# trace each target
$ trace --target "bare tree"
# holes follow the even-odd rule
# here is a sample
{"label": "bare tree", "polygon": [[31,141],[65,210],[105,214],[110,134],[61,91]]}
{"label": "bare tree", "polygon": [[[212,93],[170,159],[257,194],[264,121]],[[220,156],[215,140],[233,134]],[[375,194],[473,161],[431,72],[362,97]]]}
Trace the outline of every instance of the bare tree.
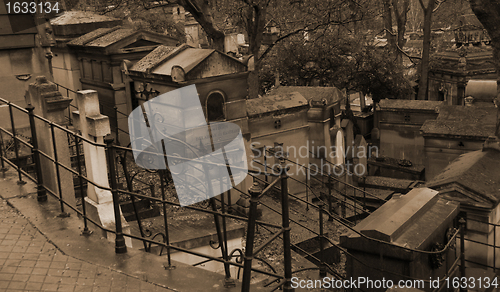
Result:
{"label": "bare tree", "polygon": [[407,16],[410,9],[410,0],[392,0],[394,12],[396,19],[397,29],[398,29],[396,42],[397,46],[397,59],[399,64],[402,64],[402,50],[405,43],[404,34],[405,36],[406,30]]}
{"label": "bare tree", "polygon": [[[216,12],[220,18],[230,18],[232,23],[244,29],[248,36],[249,50],[254,58],[254,69],[249,78],[249,98],[255,98],[258,94],[258,74],[262,60],[272,49],[278,43],[292,36],[324,30],[333,25],[344,25],[358,22],[371,16],[366,12],[371,0],[336,0],[332,1],[316,0],[305,1],[275,0],[170,0],[175,1],[193,15],[193,16],[203,28],[211,42],[213,48],[222,50],[224,45],[224,32],[214,24],[214,16]],[[274,42],[263,46],[262,42],[266,27],[271,19],[280,26],[280,34]]]}
{"label": "bare tree", "polygon": [[[497,0],[469,0],[471,8],[488,33],[491,39],[491,44],[493,48],[493,60],[497,73],[497,95],[495,102],[500,114],[500,76],[498,76],[500,72],[500,2]],[[497,119],[495,135],[500,138],[500,117]]]}
{"label": "bare tree", "polygon": [[[393,50],[397,60],[398,64],[402,64],[403,49],[405,42],[404,35],[406,31],[407,16],[410,9],[410,0],[383,0],[383,11],[384,27],[386,31],[386,36],[389,45]],[[395,19],[397,27],[397,32],[394,32],[393,27],[393,19]]]}
{"label": "bare tree", "polygon": [[435,5],[435,0],[427,0],[427,5],[423,4],[425,0],[419,0],[422,9],[424,14],[423,31],[424,34],[423,39],[422,57],[421,64],[421,71],[419,83],[419,87],[417,99],[422,100],[426,100],[427,98],[428,79],[429,65],[430,56],[431,40],[432,13],[434,9]]}
{"label": "bare tree", "polygon": [[[223,51],[224,47],[224,40],[225,36],[223,32],[215,26],[212,10],[211,3],[207,0],[177,0],[177,4],[181,5],[186,11],[188,11],[201,26],[207,35],[209,40],[211,41],[211,46],[215,49]],[[175,3],[175,0],[170,2]]]}
{"label": "bare tree", "polygon": [[423,31],[423,43],[421,65],[421,71],[419,85],[419,89],[417,99],[422,100],[427,100],[428,78],[430,58],[431,41],[431,37],[432,15],[446,0],[427,0],[427,5],[424,3],[426,0],[419,0],[419,2],[424,14]]}
{"label": "bare tree", "polygon": [[[144,8],[151,9],[174,4],[180,5],[193,16],[205,32],[212,48],[223,51],[225,38],[224,31],[226,23],[244,30],[248,36],[249,52],[254,58],[254,69],[249,78],[249,97],[253,98],[258,96],[258,74],[261,62],[276,44],[293,36],[311,34],[327,30],[333,26],[345,26],[369,19],[374,19],[378,16],[371,13],[374,8],[373,0],[310,0],[306,1],[300,0],[166,0],[162,1],[146,0],[138,0]],[[280,33],[272,43],[263,45],[262,41],[268,25],[271,21],[279,27]],[[131,0],[112,0],[116,1],[127,1],[131,3],[136,3]],[[100,0],[106,2],[111,0]]]}

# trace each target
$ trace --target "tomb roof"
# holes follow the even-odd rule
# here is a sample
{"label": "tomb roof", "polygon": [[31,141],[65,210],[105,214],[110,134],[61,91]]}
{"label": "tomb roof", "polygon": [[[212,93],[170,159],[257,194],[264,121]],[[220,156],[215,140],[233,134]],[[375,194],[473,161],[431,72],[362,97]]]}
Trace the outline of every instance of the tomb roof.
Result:
{"label": "tomb roof", "polygon": [[74,49],[87,50],[91,51],[96,50],[100,51],[104,50],[105,53],[125,53],[129,51],[136,51],[149,47],[149,50],[162,44],[175,45],[177,40],[162,34],[144,30],[138,30],[131,28],[119,26],[108,28],[99,28],[92,31],[70,41],[66,44]]}
{"label": "tomb roof", "polygon": [[475,14],[465,14],[460,16],[458,20],[454,25],[454,29],[465,30],[477,29],[481,29],[485,28],[483,26]]}
{"label": "tomb roof", "polygon": [[452,105],[444,105],[439,108],[439,114],[436,120],[426,120],[420,130],[423,136],[442,136],[452,138],[458,137],[465,138],[486,138],[494,134],[495,130],[497,109],[493,106],[489,107],[479,107],[473,106],[469,107]]}
{"label": "tomb roof", "polygon": [[295,109],[304,109],[309,108],[308,101],[298,92],[293,92],[291,93],[275,94],[271,95],[271,94],[252,99],[247,100],[247,112],[249,117],[253,116],[264,115],[284,111],[286,112]]}
{"label": "tomb roof", "polygon": [[[387,202],[354,227],[354,230],[366,236],[383,241],[392,243],[398,246],[404,246],[410,248],[423,250],[427,249],[436,231],[447,221],[452,220],[454,216],[458,213],[458,203],[449,201],[438,197],[438,192],[426,187],[412,189],[408,194],[394,196]],[[342,246],[350,248],[373,249],[377,245],[372,242],[366,243],[359,235],[352,231],[350,231],[340,237],[340,242]]]}
{"label": "tomb roof", "polygon": [[486,149],[470,152],[460,156],[452,162],[439,174],[434,179],[427,183],[427,187],[438,190],[445,195],[449,193],[458,193],[462,194],[462,199],[455,194],[449,195],[462,203],[477,207],[490,208],[494,208],[500,201],[500,166],[500,151],[496,149],[486,148]]}
{"label": "tomb roof", "polygon": [[321,102],[322,100],[326,100],[328,105],[336,102],[342,99],[342,93],[335,87],[329,87],[307,86],[279,86],[271,90],[270,94],[286,94],[294,92],[298,92],[308,101],[312,100],[316,102]]}
{"label": "tomb roof", "polygon": [[412,100],[390,99],[382,99],[379,103],[379,107],[383,110],[397,110],[395,111],[404,110],[418,110],[433,111],[437,112],[438,107],[444,103],[441,101],[436,101],[416,100]]}
{"label": "tomb roof", "polygon": [[155,68],[153,68],[152,73],[164,75],[171,75],[171,70],[173,66],[179,66],[183,68],[186,73],[192,69],[199,64],[215,51],[214,49],[202,49],[187,47],[184,49],[179,51],[175,56],[169,55],[161,61],[164,61]]}
{"label": "tomb roof", "polygon": [[50,20],[51,25],[64,25],[77,24],[88,23],[103,22],[114,21],[118,21],[120,19],[107,16],[96,14],[92,12],[84,11],[65,11],[57,17]]}
{"label": "tomb roof", "polygon": [[136,63],[131,69],[135,71],[145,72],[150,68],[152,68],[156,66],[163,61],[164,58],[178,47],[172,46],[166,46],[162,45],[160,46],[159,46],[150,53]]}
{"label": "tomb roof", "polygon": [[188,45],[184,44],[178,47],[159,46],[135,64],[130,70],[131,72],[144,73],[150,73],[163,76],[171,76],[176,81],[194,80],[214,76],[218,76],[246,72],[248,67],[239,60],[228,55],[213,49],[204,49],[194,48]]}
{"label": "tomb roof", "polygon": [[101,15],[86,11],[65,11],[60,15],[50,20],[54,33],[58,42],[63,46],[68,42],[74,39],[91,32],[99,28],[111,28],[122,24],[122,20],[115,18]]}

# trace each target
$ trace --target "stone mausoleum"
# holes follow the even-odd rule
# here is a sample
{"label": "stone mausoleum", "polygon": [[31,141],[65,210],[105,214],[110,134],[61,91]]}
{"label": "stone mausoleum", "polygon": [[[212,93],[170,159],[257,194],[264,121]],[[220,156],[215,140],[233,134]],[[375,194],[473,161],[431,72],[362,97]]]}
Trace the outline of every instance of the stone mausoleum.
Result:
{"label": "stone mausoleum", "polygon": [[[346,278],[365,278],[373,281],[382,279],[391,280],[397,284],[399,280],[418,279],[435,279],[439,276],[444,275],[447,269],[456,260],[455,250],[449,249],[444,257],[448,259],[448,263],[443,262],[431,261],[428,253],[422,253],[418,251],[428,251],[434,248],[440,249],[448,243],[447,233],[454,228],[454,221],[459,211],[459,203],[440,198],[437,191],[427,188],[415,188],[407,194],[395,196],[354,227],[354,231],[343,234],[340,238],[340,245],[355,257],[347,256],[346,267]],[[373,286],[362,286],[360,290],[353,288],[349,291],[386,291],[386,289],[377,289]],[[431,291],[430,286],[426,285],[422,291]]]}
{"label": "stone mausoleum", "polygon": [[429,73],[428,96],[428,100],[443,101],[449,105],[461,105],[465,104],[466,90],[468,80],[475,80],[496,79],[496,70],[492,62],[493,56],[492,48],[490,45],[490,38],[475,15],[471,14],[462,16],[459,20],[454,29],[455,35],[455,43],[450,47],[432,56],[431,69]]}
{"label": "stone mausoleum", "polygon": [[[500,230],[492,224],[500,224],[500,167],[500,145],[496,137],[491,137],[484,144],[483,149],[466,153],[458,157],[431,180],[426,186],[438,191],[440,196],[446,199],[460,202],[460,209],[467,215],[467,229],[466,238],[496,246],[500,246]],[[484,269],[486,264],[491,267],[500,265],[500,253],[482,244],[466,241],[466,259],[472,262],[467,265]]]}

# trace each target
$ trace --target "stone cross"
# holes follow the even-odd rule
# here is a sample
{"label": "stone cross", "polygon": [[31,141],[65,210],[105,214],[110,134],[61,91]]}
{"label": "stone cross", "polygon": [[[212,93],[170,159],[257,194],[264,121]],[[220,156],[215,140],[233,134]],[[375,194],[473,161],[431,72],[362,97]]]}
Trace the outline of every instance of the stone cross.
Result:
{"label": "stone cross", "polygon": [[[110,125],[108,117],[100,113],[98,97],[96,91],[92,90],[84,90],[77,93],[77,101],[78,111],[73,111],[74,123],[75,129],[79,130],[83,137],[100,144],[104,144],[104,136],[110,134]],[[95,146],[85,141],[84,140],[83,145],[85,156],[85,162],[87,178],[97,184],[105,187],[109,187],[107,171],[107,167],[105,151],[104,147]],[[89,184],[87,192],[88,198],[98,204],[105,203],[112,201],[111,193],[108,191]]]}
{"label": "stone cross", "polygon": [[[110,128],[109,117],[105,116],[100,113],[98,96],[96,90],[85,90],[77,92],[77,101],[78,111],[73,111],[73,117],[75,129],[79,130],[83,137],[100,144],[104,144],[104,137],[110,133]],[[87,213],[89,217],[99,223],[104,227],[114,230],[115,223],[112,194],[109,190],[105,190],[90,183],[88,183],[85,201]],[[105,149],[103,146],[96,146],[86,141],[82,141],[85,159],[86,177],[91,181],[102,187],[109,188],[107,165]],[[131,239],[127,237],[126,242],[128,246],[131,246]],[[105,234],[108,240],[114,240],[114,236],[109,236]],[[125,225],[126,223],[120,210],[122,221]],[[124,233],[126,233],[126,227],[127,226],[123,226]]]}
{"label": "stone cross", "polygon": [[[65,117],[65,112],[73,99],[67,97],[63,97],[57,89],[56,84],[49,82],[45,76],[39,76],[34,83],[30,84],[26,98],[26,103],[34,106],[34,114],[41,116],[61,126],[67,125],[67,121]],[[58,162],[68,167],[71,166],[67,135],[63,130],[54,127],[54,141],[52,138],[51,128],[50,124],[41,121],[35,117],[35,122],[37,134],[38,146],[40,151],[54,158],[54,143],[57,151]],[[40,161],[43,179],[45,187],[49,189],[55,194],[59,194],[57,179],[56,168],[55,164],[44,156],[40,154]],[[62,197],[65,202],[76,208],[76,201],[73,182],[73,174],[62,167],[59,167]],[[66,207],[65,210],[70,209]]]}

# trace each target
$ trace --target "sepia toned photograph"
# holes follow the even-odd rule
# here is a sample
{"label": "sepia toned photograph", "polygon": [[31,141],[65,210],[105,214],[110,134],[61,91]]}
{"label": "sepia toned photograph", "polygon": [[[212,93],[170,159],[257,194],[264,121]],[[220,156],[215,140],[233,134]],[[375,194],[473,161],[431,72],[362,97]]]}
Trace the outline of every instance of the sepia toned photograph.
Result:
{"label": "sepia toned photograph", "polygon": [[0,0],[0,292],[32,291],[65,292],[271,292],[275,291],[364,292],[500,292],[500,5],[499,0]]}

